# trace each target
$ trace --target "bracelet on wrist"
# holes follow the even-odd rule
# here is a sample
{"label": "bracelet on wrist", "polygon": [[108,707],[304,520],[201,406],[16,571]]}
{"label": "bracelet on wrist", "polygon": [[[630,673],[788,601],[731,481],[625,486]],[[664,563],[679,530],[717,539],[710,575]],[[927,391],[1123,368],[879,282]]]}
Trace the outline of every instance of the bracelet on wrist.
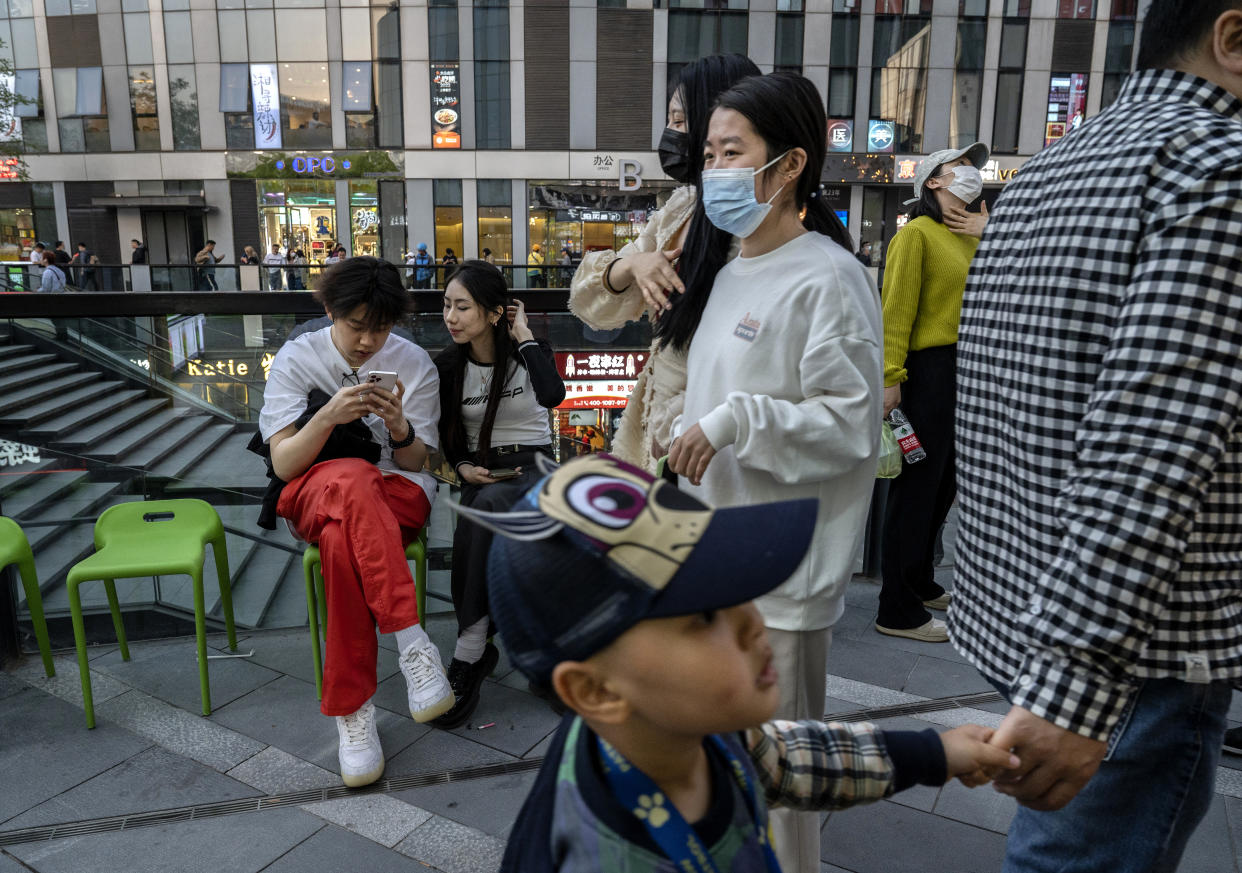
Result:
{"label": "bracelet on wrist", "polygon": [[608,265],[605,269],[603,276],[603,284],[606,290],[614,294],[620,294],[629,289],[630,285],[628,285],[624,288],[620,289],[615,288],[611,281],[611,273],[613,268],[622,259],[616,256]]}
{"label": "bracelet on wrist", "polygon": [[393,439],[390,431],[388,438],[388,444],[391,449],[396,450],[404,448],[412,445],[416,438],[415,430],[407,418],[406,421],[408,431],[407,436],[402,440],[398,441]]}

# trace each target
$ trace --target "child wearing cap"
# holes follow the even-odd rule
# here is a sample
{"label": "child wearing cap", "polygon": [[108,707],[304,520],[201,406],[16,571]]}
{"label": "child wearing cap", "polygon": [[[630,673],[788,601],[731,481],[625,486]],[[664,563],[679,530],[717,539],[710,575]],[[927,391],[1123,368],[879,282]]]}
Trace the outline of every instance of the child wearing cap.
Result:
{"label": "child wearing cap", "polygon": [[944,733],[881,731],[867,725],[768,721],[780,698],[763,620],[750,601],[784,581],[800,563],[813,534],[816,512],[814,499],[713,510],[671,486],[604,454],[569,462],[539,482],[509,513],[461,512],[496,532],[489,562],[489,595],[494,617],[512,661],[535,685],[551,686],[571,710],[549,746],[543,767],[513,829],[501,870],[508,873],[612,871],[774,873],[780,869],[767,837],[767,805],[780,804],[803,809],[835,809],[880,799],[914,784],[940,785],[955,775],[971,786],[1018,762],[1009,752],[987,745],[991,730],[971,724]]}

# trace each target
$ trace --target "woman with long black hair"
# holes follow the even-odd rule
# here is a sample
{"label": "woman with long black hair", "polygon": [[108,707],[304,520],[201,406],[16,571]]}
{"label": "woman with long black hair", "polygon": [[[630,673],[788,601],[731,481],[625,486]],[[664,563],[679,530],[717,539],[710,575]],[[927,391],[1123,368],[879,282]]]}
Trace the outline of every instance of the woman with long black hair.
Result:
{"label": "woman with long black hair", "polygon": [[667,126],[658,147],[664,172],[683,185],[673,191],[663,208],[652,216],[640,236],[617,252],[592,252],[584,256],[574,276],[570,298],[570,310],[593,329],[615,329],[648,313],[654,324],[655,340],[630,398],[610,450],[613,454],[652,473],[669,446],[671,423],[681,411],[686,380],[685,355],[717,271],[737,253],[737,244],[728,233],[718,230],[704,216],[697,194],[701,167],[701,147],[713,105],[720,94],[742,79],[761,74],[757,66],[744,55],[730,54],[705,57],[683,68],[669,98]]}
{"label": "woman with long black hair", "polygon": [[[462,482],[460,504],[494,512],[508,509],[537,478],[536,455],[552,455],[549,410],[563,402],[565,390],[548,343],[534,339],[521,301],[511,304],[504,276],[490,263],[472,260],[461,263],[450,276],[443,297],[443,318],[454,344],[434,359],[440,375],[440,434],[442,451]],[[498,662],[499,652],[488,640],[492,633],[487,598],[487,559],[492,535],[485,528],[465,522],[456,525],[450,586],[459,627],[455,652],[446,674],[457,698],[454,707],[432,723],[447,730],[465,724],[477,706],[482,683]]]}
{"label": "woman with long black hair", "polygon": [[[701,199],[706,216],[717,228],[742,240],[740,255],[720,269],[707,298],[688,354],[685,408],[668,461],[673,471],[686,478],[685,488],[711,506],[729,506],[809,497],[818,501],[815,536],[806,557],[788,581],[756,601],[764,619],[781,690],[777,719],[819,719],[824,713],[827,652],[865,524],[876,467],[881,408],[882,342],[878,294],[870,275],[855,258],[849,235],[821,196],[819,184],[826,151],[824,104],[814,84],[799,75],[776,73],[744,80],[719,98],[705,137]],[[785,873],[814,873],[820,869],[818,815],[777,810],[772,817],[775,848]]]}

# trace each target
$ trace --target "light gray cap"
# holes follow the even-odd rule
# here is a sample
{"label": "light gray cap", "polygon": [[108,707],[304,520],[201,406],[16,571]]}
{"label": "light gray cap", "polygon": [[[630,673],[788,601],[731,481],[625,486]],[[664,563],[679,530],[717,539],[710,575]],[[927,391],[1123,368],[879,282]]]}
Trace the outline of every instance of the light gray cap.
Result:
{"label": "light gray cap", "polygon": [[916,171],[914,182],[914,198],[904,201],[904,205],[910,205],[919,201],[922,196],[924,184],[942,164],[964,157],[969,158],[974,167],[981,169],[990,157],[990,148],[982,142],[977,142],[967,147],[960,149],[945,149],[934,152],[921,160]]}

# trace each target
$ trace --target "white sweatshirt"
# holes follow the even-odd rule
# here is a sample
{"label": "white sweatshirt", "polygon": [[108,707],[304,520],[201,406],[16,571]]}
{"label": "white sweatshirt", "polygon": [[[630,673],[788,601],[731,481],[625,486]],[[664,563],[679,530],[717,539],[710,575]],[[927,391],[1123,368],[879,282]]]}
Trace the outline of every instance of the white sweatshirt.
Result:
{"label": "white sweatshirt", "polygon": [[714,507],[813,497],[820,501],[815,533],[808,555],[788,581],[757,601],[768,627],[797,631],[829,628],[843,613],[843,596],[862,537],[874,482],[882,409],[883,345],[878,293],[870,275],[850,253],[822,235],[808,232],[764,256],[733,259],[718,274],[688,354],[688,380],[680,432],[698,422],[716,451],[698,488],[681,481],[687,490]]}

